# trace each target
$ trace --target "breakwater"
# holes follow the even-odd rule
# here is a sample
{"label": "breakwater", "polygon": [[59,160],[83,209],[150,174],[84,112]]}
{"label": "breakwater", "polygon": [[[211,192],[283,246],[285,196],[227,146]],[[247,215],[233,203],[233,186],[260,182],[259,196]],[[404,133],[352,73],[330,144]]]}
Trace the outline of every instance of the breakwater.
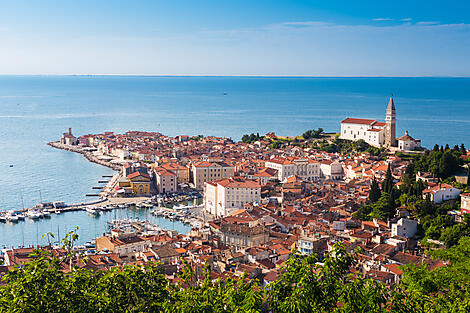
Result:
{"label": "breakwater", "polygon": [[109,161],[101,159],[96,156],[90,151],[88,151],[78,146],[68,145],[62,144],[59,142],[49,142],[48,145],[53,147],[59,149],[65,150],[81,154],[88,160],[95,163],[108,167],[114,170],[119,171],[121,170],[120,166]]}

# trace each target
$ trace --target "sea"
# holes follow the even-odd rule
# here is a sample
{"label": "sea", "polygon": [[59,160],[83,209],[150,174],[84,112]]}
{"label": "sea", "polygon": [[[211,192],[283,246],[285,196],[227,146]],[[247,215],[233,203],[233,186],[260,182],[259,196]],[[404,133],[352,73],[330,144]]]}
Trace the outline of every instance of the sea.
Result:
{"label": "sea", "polygon": [[[70,126],[75,136],[111,131],[121,133],[131,130],[156,131],[168,135],[209,135],[230,137],[238,141],[243,134],[274,132],[279,135],[296,136],[309,129],[323,128],[327,132],[339,132],[341,120],[347,117],[357,117],[384,120],[389,97],[393,94],[397,115],[397,136],[402,136],[407,129],[411,136],[422,140],[423,146],[464,144],[470,148],[470,78],[316,78],[294,77],[174,77],[152,76],[0,76],[0,210],[28,208],[42,201],[63,201],[73,203],[89,200],[85,197],[104,175],[113,175],[111,169],[89,162],[81,155],[52,148],[46,143],[57,140]],[[80,242],[87,241],[103,232],[113,213],[95,219],[82,212],[67,213],[37,222],[24,221],[17,224],[0,224],[0,247],[48,243],[46,238],[41,239],[43,234],[49,232],[61,235],[79,225]],[[187,226],[164,220],[158,221],[166,227],[183,233],[189,230]],[[145,217],[145,213],[127,210],[119,215]]]}

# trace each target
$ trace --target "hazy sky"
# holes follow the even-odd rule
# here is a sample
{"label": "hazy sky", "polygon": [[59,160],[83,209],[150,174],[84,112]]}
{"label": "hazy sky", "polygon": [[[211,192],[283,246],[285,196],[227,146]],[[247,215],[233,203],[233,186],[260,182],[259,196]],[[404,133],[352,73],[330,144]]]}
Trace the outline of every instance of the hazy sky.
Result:
{"label": "hazy sky", "polygon": [[325,76],[470,76],[470,0],[389,1],[337,1],[333,0],[303,1],[249,0],[214,1],[166,0],[132,1],[78,0],[44,1],[0,0],[0,74],[145,74],[168,75],[300,75]]}

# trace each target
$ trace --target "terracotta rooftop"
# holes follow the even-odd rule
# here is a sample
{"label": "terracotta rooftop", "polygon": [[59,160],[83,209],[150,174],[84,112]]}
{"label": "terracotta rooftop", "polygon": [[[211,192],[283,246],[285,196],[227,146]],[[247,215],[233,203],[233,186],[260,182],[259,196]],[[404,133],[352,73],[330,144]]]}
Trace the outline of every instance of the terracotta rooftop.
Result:
{"label": "terracotta rooftop", "polygon": [[341,123],[358,124],[371,125],[377,122],[378,121],[370,119],[352,118],[346,118],[345,120],[341,121]]}

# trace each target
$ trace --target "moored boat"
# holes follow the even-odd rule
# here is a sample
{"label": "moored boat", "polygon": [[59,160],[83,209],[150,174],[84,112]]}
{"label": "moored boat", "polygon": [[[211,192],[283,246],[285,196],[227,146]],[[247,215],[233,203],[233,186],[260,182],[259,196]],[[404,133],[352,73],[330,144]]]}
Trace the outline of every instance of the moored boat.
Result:
{"label": "moored boat", "polygon": [[100,214],[100,211],[96,208],[92,207],[88,207],[87,206],[86,211],[88,214],[96,216]]}
{"label": "moored boat", "polygon": [[37,220],[41,218],[41,216],[39,212],[35,211],[28,211],[27,216],[29,218],[33,220]]}
{"label": "moored boat", "polygon": [[7,215],[6,218],[7,221],[13,223],[19,222],[17,221],[19,220],[18,217],[16,215]]}

